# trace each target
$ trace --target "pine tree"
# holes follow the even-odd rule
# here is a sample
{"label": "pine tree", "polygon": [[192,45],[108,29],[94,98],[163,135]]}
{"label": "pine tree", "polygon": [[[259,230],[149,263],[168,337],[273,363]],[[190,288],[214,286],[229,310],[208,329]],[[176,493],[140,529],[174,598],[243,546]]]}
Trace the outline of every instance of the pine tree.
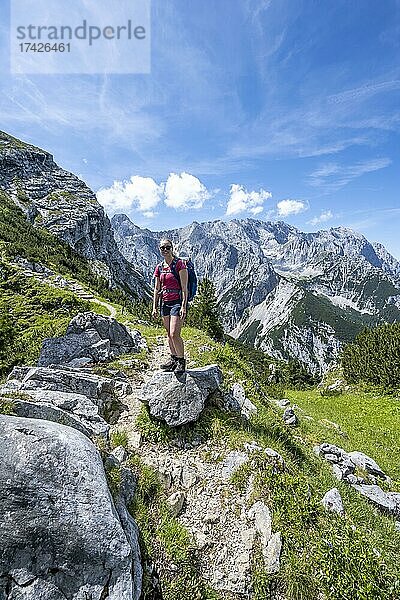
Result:
{"label": "pine tree", "polygon": [[214,339],[219,340],[223,340],[223,327],[221,323],[216,294],[215,287],[211,280],[205,277],[199,284],[198,290],[194,301],[188,312],[188,324],[203,330]]}

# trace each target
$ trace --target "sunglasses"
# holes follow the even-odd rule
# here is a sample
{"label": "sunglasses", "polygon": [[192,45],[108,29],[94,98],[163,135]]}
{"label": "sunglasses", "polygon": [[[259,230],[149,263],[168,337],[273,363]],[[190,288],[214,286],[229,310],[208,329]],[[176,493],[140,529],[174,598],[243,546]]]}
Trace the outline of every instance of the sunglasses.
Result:
{"label": "sunglasses", "polygon": [[171,250],[171,246],[169,245],[165,245],[167,246],[160,246],[160,250]]}

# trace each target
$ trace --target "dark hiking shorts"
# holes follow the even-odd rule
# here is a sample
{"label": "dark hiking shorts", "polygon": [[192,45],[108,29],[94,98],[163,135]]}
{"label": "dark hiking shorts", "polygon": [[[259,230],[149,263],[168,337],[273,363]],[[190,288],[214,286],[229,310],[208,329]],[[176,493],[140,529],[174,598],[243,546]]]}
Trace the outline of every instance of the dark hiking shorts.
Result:
{"label": "dark hiking shorts", "polygon": [[181,309],[181,302],[178,300],[172,300],[174,301],[167,302],[163,302],[161,306],[161,316],[178,316],[179,318],[179,314]]}

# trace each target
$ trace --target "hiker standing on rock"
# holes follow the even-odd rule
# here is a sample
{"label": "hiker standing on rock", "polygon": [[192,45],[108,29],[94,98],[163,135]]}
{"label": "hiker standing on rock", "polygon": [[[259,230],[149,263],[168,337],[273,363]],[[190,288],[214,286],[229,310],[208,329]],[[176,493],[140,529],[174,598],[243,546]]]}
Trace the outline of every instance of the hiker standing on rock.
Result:
{"label": "hiker standing on rock", "polygon": [[168,340],[171,356],[168,362],[160,365],[160,368],[166,371],[173,371],[177,374],[183,374],[187,365],[184,356],[184,342],[180,335],[183,322],[186,316],[188,296],[188,271],[185,263],[174,255],[172,241],[168,239],[161,239],[160,244],[160,251],[163,257],[163,262],[157,265],[154,272],[155,282],[153,300],[153,318],[157,319],[159,300],[161,304],[161,314],[168,336]]}

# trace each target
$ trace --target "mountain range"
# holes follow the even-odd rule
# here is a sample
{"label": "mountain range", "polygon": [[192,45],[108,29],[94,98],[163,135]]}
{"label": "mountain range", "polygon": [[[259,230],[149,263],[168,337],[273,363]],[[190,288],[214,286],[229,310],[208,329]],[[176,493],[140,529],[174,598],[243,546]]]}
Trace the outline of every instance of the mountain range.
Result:
{"label": "mountain range", "polygon": [[225,330],[234,337],[279,358],[297,358],[304,362],[315,373],[323,371],[336,360],[344,343],[351,341],[362,328],[386,321],[391,322],[400,320],[400,263],[380,244],[371,244],[363,235],[342,227],[310,233],[304,233],[284,222],[268,222],[252,219],[234,219],[228,222],[220,220],[202,223],[194,222],[183,228],[158,232],[138,228],[125,214],[114,215],[111,221],[118,247],[127,260],[137,265],[148,280],[159,259],[158,242],[162,237],[172,238],[178,255],[192,257],[200,278],[207,277],[214,281]]}
{"label": "mountain range", "polygon": [[400,264],[380,243],[370,243],[363,235],[342,227],[310,233],[305,233],[286,223],[247,219],[219,220],[202,223],[194,222],[182,228],[157,232],[137,227],[126,215],[118,214],[109,219],[90,188],[75,175],[59,167],[49,153],[0,131],[0,187],[24,212],[28,220],[36,226],[45,228],[66,242],[76,251],[87,258],[94,272],[108,280],[110,287],[120,287],[133,298],[150,298],[153,268],[161,259],[157,244],[163,236],[174,240],[176,254],[193,258],[199,278],[208,277],[214,282],[225,331],[234,337],[281,359],[297,358],[307,364],[313,373],[323,372],[338,358],[342,345],[352,340],[361,329],[383,322],[400,321]]}

